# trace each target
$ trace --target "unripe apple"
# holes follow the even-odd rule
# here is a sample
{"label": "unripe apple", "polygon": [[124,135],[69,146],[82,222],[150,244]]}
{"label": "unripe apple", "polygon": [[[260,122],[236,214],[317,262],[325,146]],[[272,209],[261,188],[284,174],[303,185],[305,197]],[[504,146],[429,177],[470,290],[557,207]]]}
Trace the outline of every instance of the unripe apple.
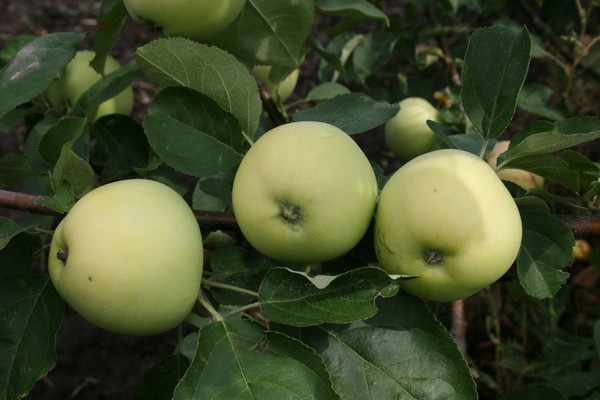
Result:
{"label": "unripe apple", "polygon": [[384,136],[386,144],[398,160],[406,162],[422,154],[438,149],[440,147],[435,133],[427,126],[427,120],[439,121],[439,111],[425,99],[418,97],[408,97],[399,102],[400,108],[399,112],[384,124]]}
{"label": "unripe apple", "polygon": [[129,14],[136,22],[161,29],[168,36],[178,36],[202,42],[216,35],[229,26],[242,10],[246,0],[152,0],[123,0]]}
{"label": "unripe apple", "polygon": [[[68,63],[60,80],[54,81],[47,90],[46,97],[53,106],[58,107],[64,104],[65,98],[70,104],[74,104],[82,94],[102,78],[89,64],[96,55],[93,51],[85,50],[77,52],[74,58]],[[106,115],[115,114],[120,114],[129,115],[133,108],[134,99],[132,87],[128,87],[116,96],[101,103],[91,116],[96,119]],[[119,62],[109,55],[106,59],[105,69],[105,73],[111,73],[121,68]]]}
{"label": "unripe apple", "polygon": [[[525,189],[540,188],[544,186],[544,178],[540,176],[521,169],[502,169],[496,173],[501,179],[515,183]],[[489,165],[496,170],[498,157],[507,150],[511,142],[507,140],[497,141],[492,150],[487,154],[485,158]]]}
{"label": "unripe apple", "polygon": [[198,296],[203,268],[203,245],[199,226],[192,210],[179,194],[164,184],[149,180],[133,179],[110,183],[96,188],[77,201],[56,229],[51,242],[48,265],[51,280],[58,292],[71,307],[92,323],[109,331],[133,335],[145,335],[156,334],[173,328],[182,322],[190,312]]}
{"label": "unripe apple", "polygon": [[272,67],[265,65],[258,65],[253,67],[253,70],[265,85],[266,88],[273,98],[277,101],[282,103],[290,97],[296,86],[299,74],[299,69],[295,69],[281,81],[277,83],[272,82],[269,77]]}
{"label": "unripe apple", "polygon": [[400,281],[401,287],[408,292],[423,298],[438,301],[451,301],[465,298],[496,281],[510,268],[519,253],[522,236],[522,226],[519,210],[509,192],[490,166],[482,159],[465,151],[450,149],[444,149],[427,153],[412,160],[398,169],[387,182],[381,191],[375,218],[375,247],[377,258],[382,268],[391,274],[411,275],[416,277]]}
{"label": "unripe apple", "polygon": [[304,121],[285,124],[272,129],[259,138],[245,155],[235,176],[232,193],[233,207],[238,224],[244,236],[252,246],[265,255],[276,260],[304,263],[322,262],[343,255],[354,247],[365,233],[372,219],[378,190],[375,174],[366,156],[350,136],[335,126],[321,122]]}

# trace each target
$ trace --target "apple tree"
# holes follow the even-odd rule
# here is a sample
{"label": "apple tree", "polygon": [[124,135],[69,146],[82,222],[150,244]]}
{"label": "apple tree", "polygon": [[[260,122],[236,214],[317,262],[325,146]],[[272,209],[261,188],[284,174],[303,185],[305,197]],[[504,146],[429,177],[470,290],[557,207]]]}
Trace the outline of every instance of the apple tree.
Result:
{"label": "apple tree", "polygon": [[[563,36],[560,24],[541,23],[536,13],[558,10],[556,2],[544,1],[544,7],[506,2],[447,1],[425,4],[419,1],[264,0],[224,1],[221,9],[191,13],[194,2],[180,2],[167,13],[143,1],[102,0],[94,32],[52,32],[42,36],[22,35],[10,38],[0,50],[0,130],[10,133],[18,126],[27,131],[21,151],[0,155],[0,382],[0,398],[24,399],[36,382],[48,374],[56,363],[55,339],[67,306],[48,274],[51,241],[56,227],[83,196],[112,182],[133,179],[157,180],[175,190],[193,210],[202,233],[203,272],[195,306],[173,333],[180,340],[172,355],[148,370],[134,398],[197,399],[472,399],[492,395],[512,399],[531,397],[592,399],[600,393],[600,313],[590,305],[580,337],[558,327],[571,277],[575,239],[600,237],[600,166],[597,149],[600,127],[598,109],[579,107],[582,78],[599,79],[594,50],[600,34],[592,22],[597,2],[568,1],[576,25]],[[419,298],[403,290],[420,279],[420,273],[391,272],[381,267],[374,244],[375,197],[396,171],[405,171],[415,186],[423,181],[387,148],[381,153],[367,153],[375,187],[363,228],[339,204],[352,203],[329,178],[334,168],[310,158],[317,150],[287,142],[253,159],[251,173],[267,167],[271,177],[285,174],[284,158],[273,155],[291,150],[298,170],[294,179],[279,179],[273,188],[289,194],[292,183],[304,182],[296,193],[320,192],[329,197],[327,217],[311,221],[332,237],[359,236],[343,253],[317,260],[308,245],[299,259],[285,257],[273,238],[262,253],[242,231],[265,237],[256,217],[268,200],[253,195],[260,175],[232,195],[237,172],[246,155],[268,132],[308,121],[335,127],[363,148],[384,141],[384,126],[401,111],[400,99],[423,97],[437,110],[419,123],[406,114],[400,122],[434,136],[430,152],[439,148],[471,153],[482,161],[500,140],[511,140],[507,150],[498,156],[493,171],[521,170],[541,176],[546,184],[525,189],[504,176],[503,185],[469,185],[484,210],[478,218],[492,237],[482,242],[455,235],[447,246],[464,248],[486,260],[517,239],[508,269],[498,281],[475,284],[479,293],[452,301],[431,301],[435,286],[421,286]],[[442,204],[423,191],[416,201],[436,220],[407,211],[415,225],[428,224],[426,243],[436,248],[440,236],[473,216],[461,208],[461,185],[444,185],[457,193]],[[76,96],[54,104],[47,93],[86,42],[95,54],[89,66],[102,76]],[[121,69],[104,69],[126,18],[161,29],[153,40],[136,46],[134,59],[124,60]],[[153,86],[150,104],[136,104],[141,116],[112,113],[95,118],[98,107],[142,80]],[[524,370],[528,346],[508,348],[497,294],[512,305],[506,310],[522,328],[520,337],[538,341],[534,350],[543,352]],[[507,192],[522,225],[511,225],[512,242],[495,216],[497,203]],[[497,357],[492,362],[475,356],[480,349],[469,346],[468,331],[485,331]],[[289,225],[308,224],[310,206],[299,199],[282,212]],[[456,265],[466,279],[455,292],[473,286],[485,265]],[[209,33],[175,25],[191,15],[202,28],[219,26]],[[333,163],[340,161],[341,142],[332,141],[324,151]],[[446,162],[439,174],[463,178],[462,167]],[[116,313],[132,304],[106,296],[105,300]],[[330,255],[327,239],[318,236],[311,245]],[[476,296],[489,306],[480,318],[469,318],[482,308],[470,301]],[[411,238],[410,226],[400,224],[396,237]],[[400,192],[385,203],[401,206],[406,200]],[[236,219],[233,202],[243,203],[244,218]],[[550,321],[548,330],[528,325],[531,320]],[[126,222],[111,220],[115,233],[123,229]],[[182,254],[167,254],[175,269]],[[163,282],[147,279],[148,292]],[[342,159],[348,175],[355,160]],[[566,352],[565,340],[580,352]],[[380,218],[393,218],[388,209]]]}

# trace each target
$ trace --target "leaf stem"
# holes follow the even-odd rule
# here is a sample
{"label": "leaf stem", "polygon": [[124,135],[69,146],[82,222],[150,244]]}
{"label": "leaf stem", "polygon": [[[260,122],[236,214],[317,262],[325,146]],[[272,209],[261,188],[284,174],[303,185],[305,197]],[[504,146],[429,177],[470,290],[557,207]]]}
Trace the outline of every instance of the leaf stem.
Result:
{"label": "leaf stem", "polygon": [[256,308],[260,306],[260,302],[255,302],[237,308],[232,310],[224,315],[223,316],[224,318],[228,318],[232,316],[241,312],[243,312],[249,309]]}
{"label": "leaf stem", "polygon": [[202,278],[201,283],[206,286],[234,291],[252,296],[253,297],[258,298],[258,293],[254,291],[236,286],[223,283],[217,282]]}
{"label": "leaf stem", "polygon": [[202,291],[200,291],[197,301],[208,311],[211,316],[211,317],[217,321],[224,321],[224,319],[222,315],[215,309],[208,299],[207,299]]}

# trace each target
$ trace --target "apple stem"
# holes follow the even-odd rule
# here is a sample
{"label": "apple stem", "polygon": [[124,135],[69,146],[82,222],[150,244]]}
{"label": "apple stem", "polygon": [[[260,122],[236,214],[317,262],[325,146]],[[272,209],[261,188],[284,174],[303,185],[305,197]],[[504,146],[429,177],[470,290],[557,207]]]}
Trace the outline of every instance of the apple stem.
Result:
{"label": "apple stem", "polygon": [[208,299],[207,299],[202,291],[200,291],[197,301],[207,310],[214,320],[219,321],[224,321],[224,319],[222,315],[215,309]]}
{"label": "apple stem", "polygon": [[436,264],[440,263],[443,259],[443,256],[441,252],[434,250],[427,250],[424,254],[424,260],[429,264]]}
{"label": "apple stem", "polygon": [[206,286],[229,290],[249,295],[256,298],[258,297],[258,293],[247,289],[236,286],[223,283],[217,282],[202,278],[201,284]]}
{"label": "apple stem", "polygon": [[287,204],[286,204],[281,207],[282,216],[285,220],[291,223],[297,223],[301,222],[300,208],[298,207]]}
{"label": "apple stem", "polygon": [[223,316],[225,318],[227,318],[244,311],[255,308],[259,308],[260,306],[260,302],[253,302],[255,303],[251,303],[244,306],[239,307],[235,309],[234,309]]}
{"label": "apple stem", "polygon": [[68,256],[68,252],[60,250],[59,250],[56,255],[57,259],[63,262],[64,264],[67,260]]}

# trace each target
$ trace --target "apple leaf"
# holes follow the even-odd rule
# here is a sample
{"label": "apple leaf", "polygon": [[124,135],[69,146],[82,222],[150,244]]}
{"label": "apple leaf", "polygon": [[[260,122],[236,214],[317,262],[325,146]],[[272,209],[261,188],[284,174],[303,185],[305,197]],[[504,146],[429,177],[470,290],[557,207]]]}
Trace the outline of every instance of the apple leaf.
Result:
{"label": "apple leaf", "polygon": [[499,171],[508,168],[515,168],[525,170],[541,176],[545,178],[561,184],[575,192],[579,187],[578,172],[569,168],[569,163],[548,154],[530,154],[530,155],[509,161],[496,171]]}
{"label": "apple leaf", "polygon": [[39,142],[39,152],[46,161],[52,164],[56,164],[61,154],[61,152],[65,144],[70,143],[72,144],[76,140],[83,134],[86,122],[86,118],[66,117],[56,122],[44,133]]}
{"label": "apple leaf", "polygon": [[26,233],[18,234],[12,236],[8,244],[5,244],[5,235],[4,218],[0,218],[0,279],[15,275],[22,275],[30,272],[33,264],[34,258],[42,247],[43,243],[39,236],[30,235]]}
{"label": "apple leaf", "polygon": [[351,92],[347,87],[335,82],[324,82],[314,87],[308,94],[305,101],[311,101],[318,102],[330,99],[339,95],[351,93]]}
{"label": "apple leaf", "polygon": [[9,62],[21,48],[38,38],[38,36],[31,34],[21,34],[16,36],[8,38],[0,49],[0,68]]}
{"label": "apple leaf", "polygon": [[585,395],[592,395],[594,389],[600,388],[600,375],[597,368],[592,368],[591,370],[581,371],[570,371],[559,376],[549,382],[549,385],[553,388],[557,390],[563,395],[565,399],[591,398]]}
{"label": "apple leaf", "polygon": [[399,109],[399,104],[391,104],[384,101],[377,101],[364,94],[356,93],[349,93],[340,95],[319,104],[312,108],[298,111],[294,115],[294,121],[317,121],[329,123],[341,129],[350,135],[367,131],[381,125],[398,113]]}
{"label": "apple leaf", "polygon": [[575,243],[572,232],[557,218],[553,216],[542,201],[530,197],[517,199],[523,226],[523,237],[520,251],[517,260],[517,274],[520,284],[529,295],[535,298],[551,298],[567,280],[568,276],[562,269],[571,265],[573,261],[572,249]]}
{"label": "apple leaf", "polygon": [[178,87],[170,87],[162,90],[154,97],[145,117],[143,123],[144,130],[150,144],[157,154],[171,167],[181,172],[195,176],[211,175],[232,168],[239,163],[242,157],[243,141],[242,133],[234,117],[222,109],[212,100],[208,97],[190,89]]}
{"label": "apple leaf", "polygon": [[373,316],[376,312],[375,299],[380,296],[388,297],[396,294],[398,290],[396,282],[381,269],[373,267],[365,267],[352,270],[337,276],[321,275],[311,277],[301,272],[279,267],[268,271],[259,289],[259,299],[261,311],[269,320],[292,326],[307,326],[316,325],[327,322],[332,323],[346,323],[358,321]]}
{"label": "apple leaf", "polygon": [[314,15],[314,7],[313,0],[279,0],[275,2],[271,0],[247,0],[245,5],[240,14],[225,30],[212,40],[213,44],[231,53],[252,65],[268,65],[292,68],[296,68],[304,52],[303,45],[311,31]]}
{"label": "apple leaf", "polygon": [[529,34],[525,28],[517,32],[509,28],[498,26],[485,28],[480,28],[471,35],[465,56],[462,73],[463,84],[461,94],[462,101],[465,112],[477,132],[487,139],[500,137],[512,119],[515,111],[519,93],[528,71],[531,51],[531,40]]}
{"label": "apple leaf", "polygon": [[370,19],[382,22],[385,26],[389,26],[389,19],[385,13],[372,4],[365,0],[316,0],[315,3],[316,7],[322,12],[351,17],[358,19]]}
{"label": "apple leaf", "polygon": [[254,322],[246,320],[225,320],[207,325],[201,328],[198,338],[197,352],[189,369],[177,387],[173,396],[173,400],[204,399],[282,399],[286,398],[327,400],[338,398],[331,388],[331,383],[323,361],[313,350],[304,344],[281,333],[263,330],[262,326]]}
{"label": "apple leaf", "polygon": [[300,329],[300,338],[319,353],[324,359],[332,378],[334,388],[342,399],[429,399],[477,399],[476,389],[468,366],[449,333],[434,317],[421,300],[400,291],[397,296],[390,298],[381,298],[377,300],[378,313],[373,318],[347,325],[324,325]]}
{"label": "apple leaf", "polygon": [[168,400],[172,399],[174,389],[184,375],[190,364],[189,360],[183,354],[177,353],[168,357],[158,364],[154,366],[146,372],[141,383],[136,390],[133,400]]}
{"label": "apple leaf", "polygon": [[14,222],[10,219],[0,216],[0,250],[4,249],[8,244],[13,237],[20,233],[26,230],[18,224]]}
{"label": "apple leaf", "polygon": [[506,400],[568,400],[560,392],[553,388],[547,385],[543,384],[530,384],[519,388],[511,393],[507,396],[502,399]]}
{"label": "apple leaf", "polygon": [[[243,131],[252,136],[257,128],[262,111],[262,107],[257,84],[246,68],[236,58],[217,47],[212,47],[186,39],[173,37],[155,40],[137,49],[136,54],[136,60],[139,67],[151,77],[161,89],[168,86],[184,86],[195,90],[211,98],[224,110],[232,114],[238,121]],[[242,35],[238,40],[246,36]]]}
{"label": "apple leaf", "polygon": [[25,396],[37,380],[46,375],[56,364],[55,339],[64,314],[64,303],[53,287],[47,276],[30,275],[0,279],[0,338],[0,398],[7,399],[19,399]]}
{"label": "apple leaf", "polygon": [[80,43],[85,38],[85,33],[68,32],[70,33],[51,33],[33,40],[18,51],[9,64],[0,71],[0,118],[16,107],[32,99],[44,91],[65,67],[74,56]]}
{"label": "apple leaf", "polygon": [[530,84],[527,84],[523,86],[518,99],[518,107],[529,112],[554,121],[565,119],[565,113],[556,109],[548,107],[548,103],[553,91],[550,87],[534,83]]}
{"label": "apple leaf", "polygon": [[101,5],[100,12],[97,19],[97,25],[95,33],[93,37],[95,56],[90,65],[102,76],[106,59],[112,47],[118,38],[122,27],[128,15],[127,10],[122,0],[102,0]]}
{"label": "apple leaf", "polygon": [[139,75],[139,71],[137,67],[132,65],[127,65],[106,75],[99,80],[81,95],[73,105],[71,112],[72,116],[84,116],[105,101],[116,96],[131,85],[133,81]]}
{"label": "apple leaf", "polygon": [[0,157],[0,189],[13,188],[22,184],[30,176],[31,170],[26,158],[23,154],[15,153],[8,153]]}

